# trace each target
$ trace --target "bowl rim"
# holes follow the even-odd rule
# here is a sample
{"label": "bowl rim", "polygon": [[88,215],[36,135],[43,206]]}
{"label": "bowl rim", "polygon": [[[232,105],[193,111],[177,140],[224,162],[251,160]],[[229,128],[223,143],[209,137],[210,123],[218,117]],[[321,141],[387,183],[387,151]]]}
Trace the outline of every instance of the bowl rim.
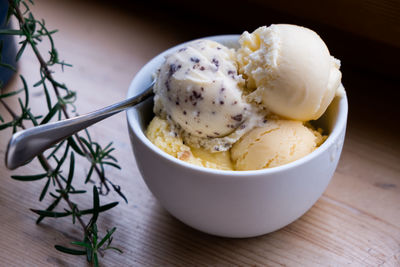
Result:
{"label": "bowl rim", "polygon": [[[165,152],[150,141],[146,136],[135,117],[134,110],[137,110],[137,106],[131,108],[126,111],[128,126],[132,132],[146,147],[148,149],[159,156],[182,168],[186,168],[200,173],[217,175],[223,177],[228,177],[232,180],[232,177],[252,177],[266,176],[290,170],[304,164],[321,155],[339,139],[342,132],[346,127],[348,111],[348,102],[345,90],[342,94],[334,96],[338,98],[338,112],[335,123],[333,124],[332,131],[322,145],[309,154],[292,162],[282,165],[274,167],[257,170],[248,170],[244,171],[238,170],[223,170],[208,168],[185,162],[174,157]],[[139,93],[133,82],[142,75],[152,77],[157,69],[153,69],[152,74],[145,70],[156,61],[173,51],[177,50],[181,47],[190,42],[202,39],[206,39],[220,42],[222,41],[233,42],[237,41],[240,35],[238,34],[229,34],[225,35],[218,35],[199,38],[176,45],[160,53],[147,62],[134,76],[130,84],[127,94],[127,98],[131,97]]]}

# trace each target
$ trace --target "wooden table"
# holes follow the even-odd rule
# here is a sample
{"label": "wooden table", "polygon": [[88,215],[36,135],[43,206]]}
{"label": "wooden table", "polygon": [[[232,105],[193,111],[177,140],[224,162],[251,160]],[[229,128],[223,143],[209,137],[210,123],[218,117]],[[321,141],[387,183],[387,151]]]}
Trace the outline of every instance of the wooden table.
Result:
{"label": "wooden table", "polygon": [[[343,66],[343,80],[348,92],[350,109],[348,130],[342,156],[337,170],[327,190],[317,203],[300,219],[279,231],[255,238],[243,239],[232,239],[215,237],[194,230],[176,220],[165,211],[147,189],[137,169],[130,145],[124,113],[91,127],[92,136],[104,144],[114,140],[117,149],[116,156],[120,161],[122,171],[111,170],[110,178],[122,186],[130,204],[121,202],[119,206],[104,214],[99,221],[103,231],[107,228],[117,226],[113,245],[124,249],[123,255],[109,251],[101,261],[104,266],[191,266],[195,265],[242,266],[261,266],[270,265],[303,266],[323,265],[338,266],[400,266],[400,167],[399,112],[395,109],[398,99],[394,98],[399,83]],[[145,62],[168,47],[189,39],[196,35],[196,30],[189,29],[190,24],[182,27],[175,21],[163,21],[147,14],[95,2],[41,0],[36,2],[34,11],[37,16],[46,18],[47,25],[60,30],[55,39],[61,57],[75,66],[62,73],[58,72],[58,77],[78,92],[77,106],[81,114],[123,99],[132,78]],[[53,249],[54,244],[65,244],[80,238],[80,226],[71,224],[70,218],[45,220],[39,225],[35,224],[36,216],[28,208],[45,208],[48,198],[42,203],[37,202],[43,182],[21,183],[9,178],[11,174],[31,173],[39,169],[37,162],[12,172],[3,167],[4,155],[10,132],[0,131],[0,142],[0,261],[0,266],[86,266],[85,258],[65,255]],[[37,62],[29,51],[21,60],[19,68],[31,85],[39,79]],[[43,104],[35,102],[40,90],[32,89],[32,102],[35,109],[40,110]],[[88,166],[78,163],[77,172],[83,178]],[[121,200],[113,192],[104,201]],[[20,86],[19,80],[14,79],[8,87]],[[87,196],[80,201],[90,205],[91,199]],[[377,89],[387,94],[383,97],[375,93]],[[0,113],[4,115],[5,109],[0,106]],[[203,27],[198,32],[207,32]]]}

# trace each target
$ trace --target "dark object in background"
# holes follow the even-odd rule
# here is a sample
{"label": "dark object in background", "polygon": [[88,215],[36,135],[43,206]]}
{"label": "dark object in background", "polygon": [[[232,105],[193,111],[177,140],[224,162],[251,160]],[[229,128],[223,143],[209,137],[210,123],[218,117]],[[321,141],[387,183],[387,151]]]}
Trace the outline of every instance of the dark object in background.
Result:
{"label": "dark object in background", "polygon": [[[16,46],[12,35],[0,35],[0,46],[2,46],[1,52],[1,63],[5,63],[10,65],[16,68]],[[0,29],[10,29],[10,23],[6,24],[6,19],[8,7],[8,0],[0,0]],[[10,79],[14,73],[14,71],[10,69],[0,65],[0,84],[6,84]]]}
{"label": "dark object in background", "polygon": [[116,0],[114,5],[119,3],[124,9],[129,8],[134,12],[144,14],[152,19],[154,24],[163,25],[172,21],[181,21],[181,25],[175,25],[185,32],[186,36],[194,38],[219,34],[240,33],[246,30],[251,32],[260,26],[281,23],[295,24],[307,27],[317,32],[326,43],[332,55],[341,60],[344,68],[348,67],[356,68],[361,71],[375,73],[391,80],[399,80],[398,62],[400,61],[400,0],[342,0],[330,1],[308,0],[299,1],[285,0],[251,0],[239,2],[224,0],[219,1],[211,0],[204,0],[197,2],[182,0],[171,0],[167,1],[159,0]]}

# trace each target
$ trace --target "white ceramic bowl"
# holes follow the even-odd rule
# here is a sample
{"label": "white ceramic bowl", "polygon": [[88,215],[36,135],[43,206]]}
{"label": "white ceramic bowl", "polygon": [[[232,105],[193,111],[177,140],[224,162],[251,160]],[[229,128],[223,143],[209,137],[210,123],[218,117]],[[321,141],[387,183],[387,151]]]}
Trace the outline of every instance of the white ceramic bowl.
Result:
{"label": "white ceramic bowl", "polygon": [[[329,137],[320,147],[310,154],[294,162],[274,168],[250,171],[222,171],[195,166],[179,160],[167,154],[154,145],[146,138],[144,131],[154,115],[152,111],[153,102],[149,100],[127,111],[128,126],[132,145],[138,167],[147,186],[163,207],[179,220],[194,228],[207,233],[227,237],[252,237],[272,232],[289,224],[304,214],[315,203],[325,190],[337,166],[343,144],[345,134],[348,108],[346,95],[335,98],[325,114],[317,123],[329,132]],[[181,44],[166,51],[155,57],[142,68],[134,78],[129,88],[128,97],[134,96],[145,88],[151,82],[153,75],[162,63],[165,55],[180,48]],[[237,47],[238,34],[207,37],[230,47]]]}

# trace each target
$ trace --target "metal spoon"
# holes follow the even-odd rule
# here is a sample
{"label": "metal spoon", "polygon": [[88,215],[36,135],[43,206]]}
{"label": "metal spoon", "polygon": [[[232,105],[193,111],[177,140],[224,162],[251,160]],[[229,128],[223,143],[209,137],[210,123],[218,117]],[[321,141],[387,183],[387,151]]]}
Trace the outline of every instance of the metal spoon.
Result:
{"label": "metal spoon", "polygon": [[23,165],[53,145],[65,139],[79,131],[88,127],[102,120],[120,112],[141,102],[153,95],[153,90],[154,80],[143,92],[138,95],[120,102],[87,114],[68,119],[42,125],[23,130],[16,133],[12,136],[7,148],[5,160],[6,167],[11,170]]}

